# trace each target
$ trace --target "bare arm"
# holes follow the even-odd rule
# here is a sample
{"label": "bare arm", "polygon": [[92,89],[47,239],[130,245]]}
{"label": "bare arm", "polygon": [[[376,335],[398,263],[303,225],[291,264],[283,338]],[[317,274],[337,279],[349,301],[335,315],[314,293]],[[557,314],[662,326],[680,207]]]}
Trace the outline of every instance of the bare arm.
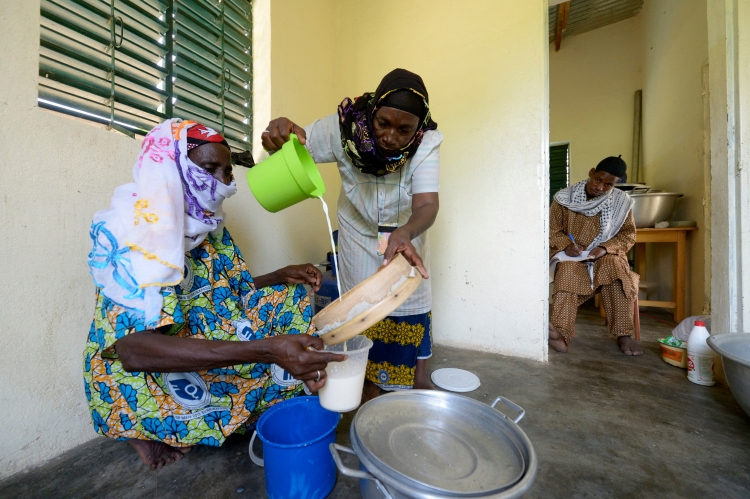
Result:
{"label": "bare arm", "polygon": [[253,277],[254,285],[259,288],[280,284],[306,284],[311,286],[313,293],[317,292],[320,287],[322,280],[322,273],[313,265],[308,263],[301,265],[291,265],[265,275]]}
{"label": "bare arm", "polygon": [[411,241],[426,231],[433,225],[439,210],[439,196],[436,192],[414,194],[412,200],[412,214],[406,224],[392,232],[389,238],[388,245],[384,255],[384,266],[398,253],[402,253],[410,264],[417,267],[424,278],[429,278],[421,257],[416,251]]}
{"label": "bare arm", "polygon": [[[307,381],[310,389],[314,392],[324,384],[324,370],[328,362],[343,361],[347,356],[326,352],[318,352],[307,350],[308,346],[320,351],[324,347],[322,340],[305,334],[293,335],[282,335],[259,340],[247,341],[216,341],[167,336],[152,330],[130,334],[115,342],[115,348],[124,369],[130,372],[146,371],[151,372],[189,372],[249,363],[275,363],[298,379]],[[317,383],[311,383],[318,375],[321,371],[321,380]]]}

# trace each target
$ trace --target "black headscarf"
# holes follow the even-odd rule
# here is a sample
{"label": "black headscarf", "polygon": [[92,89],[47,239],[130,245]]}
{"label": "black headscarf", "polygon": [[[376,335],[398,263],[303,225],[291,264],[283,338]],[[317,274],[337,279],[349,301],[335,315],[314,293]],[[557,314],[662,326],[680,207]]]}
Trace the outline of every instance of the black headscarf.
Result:
{"label": "black headscarf", "polygon": [[[420,76],[403,69],[396,69],[385,76],[374,93],[366,93],[354,99],[345,98],[338,108],[342,145],[344,151],[358,169],[364,173],[381,176],[398,171],[416,151],[421,143],[425,131],[437,129],[437,124],[431,118],[428,95],[426,88]],[[409,143],[399,151],[399,155],[395,157],[386,157],[377,143],[372,124],[373,117],[378,108],[385,105],[409,112],[419,117],[420,125]],[[404,95],[404,92],[410,92],[419,98],[422,105],[410,95]]]}

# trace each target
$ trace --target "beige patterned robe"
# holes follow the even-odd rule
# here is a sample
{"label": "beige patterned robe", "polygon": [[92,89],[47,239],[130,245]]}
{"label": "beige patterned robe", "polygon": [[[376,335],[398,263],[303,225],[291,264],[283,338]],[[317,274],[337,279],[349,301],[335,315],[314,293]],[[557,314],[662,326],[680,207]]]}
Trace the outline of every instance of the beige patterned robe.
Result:
{"label": "beige patterned robe", "polygon": [[[554,281],[551,322],[568,343],[574,330],[576,310],[578,306],[598,292],[602,293],[605,310],[609,319],[610,332],[615,336],[632,335],[633,327],[633,305],[638,289],[639,276],[630,270],[626,254],[635,243],[636,230],[632,210],[622,227],[614,237],[600,244],[608,253],[594,262],[594,277],[593,290],[586,265],[576,262],[562,262],[557,265]],[[600,219],[599,215],[589,217],[572,211],[554,201],[550,209],[550,229],[549,254],[550,258],[557,253],[564,250],[571,242],[567,234],[572,234],[578,246],[585,248],[596,238],[600,230]]]}

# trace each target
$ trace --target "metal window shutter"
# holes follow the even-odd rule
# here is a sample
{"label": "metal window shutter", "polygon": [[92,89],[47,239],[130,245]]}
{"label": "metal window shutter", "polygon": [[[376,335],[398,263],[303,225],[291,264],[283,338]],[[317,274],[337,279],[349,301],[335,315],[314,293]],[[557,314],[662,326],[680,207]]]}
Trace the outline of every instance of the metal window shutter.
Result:
{"label": "metal window shutter", "polygon": [[251,65],[252,49],[251,39],[252,23],[250,2],[246,0],[225,0],[215,3],[197,0],[175,0],[173,8],[174,16],[173,63],[173,116],[194,119],[220,130],[232,147],[243,150],[251,148],[250,144],[252,132],[252,69]]}
{"label": "metal window shutter", "polygon": [[60,0],[41,0],[39,106],[109,125],[125,133],[146,134],[153,126],[170,117],[195,119],[222,131],[233,148],[250,149],[252,130],[252,29],[251,2],[246,0]]}
{"label": "metal window shutter", "polygon": [[555,193],[569,185],[569,145],[565,144],[550,147],[550,163],[549,167],[550,189],[550,203],[551,205]]}
{"label": "metal window shutter", "polygon": [[144,134],[154,126],[169,116],[163,110],[169,94],[164,89],[168,73],[166,66],[167,49],[165,36],[169,27],[166,21],[167,2],[156,0],[41,0],[39,84],[39,106],[111,125],[123,132]]}

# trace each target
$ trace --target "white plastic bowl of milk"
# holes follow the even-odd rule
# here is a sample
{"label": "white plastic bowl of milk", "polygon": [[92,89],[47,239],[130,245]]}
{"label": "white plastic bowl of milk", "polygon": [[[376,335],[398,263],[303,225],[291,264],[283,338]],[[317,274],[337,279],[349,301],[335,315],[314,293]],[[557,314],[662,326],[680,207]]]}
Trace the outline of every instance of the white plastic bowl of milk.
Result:
{"label": "white plastic bowl of milk", "polygon": [[340,344],[334,345],[326,345],[325,350],[348,355],[348,359],[342,362],[330,362],[326,368],[327,377],[325,385],[319,391],[319,400],[322,407],[335,412],[346,412],[356,409],[360,404],[366,369],[369,350],[374,345],[370,339],[361,334]]}

